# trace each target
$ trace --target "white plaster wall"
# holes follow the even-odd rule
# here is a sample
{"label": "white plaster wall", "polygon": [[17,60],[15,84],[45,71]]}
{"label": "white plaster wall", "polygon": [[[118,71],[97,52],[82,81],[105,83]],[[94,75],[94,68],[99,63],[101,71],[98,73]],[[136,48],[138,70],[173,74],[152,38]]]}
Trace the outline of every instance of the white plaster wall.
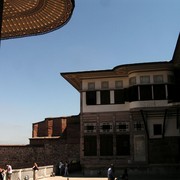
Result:
{"label": "white plaster wall", "polygon": [[170,117],[166,119],[165,134],[165,136],[180,136],[180,129],[177,128],[177,121],[175,117],[170,118]]}
{"label": "white plaster wall", "polygon": [[134,101],[129,103],[129,109],[138,108],[140,108],[145,107],[143,108],[149,107],[153,107],[151,108],[156,107],[169,107],[173,105],[169,104],[167,100],[150,100],[148,101]]}
{"label": "white plaster wall", "polygon": [[152,71],[148,72],[134,72],[129,74],[129,78],[134,77],[136,77],[136,83],[139,84],[140,84],[140,76],[150,76],[150,83],[154,83],[153,80],[153,76],[156,75],[163,75],[163,77],[164,83],[168,82],[168,75],[173,75],[173,72],[169,71]]}
{"label": "white plaster wall", "polygon": [[123,88],[125,88],[129,86],[129,78],[127,77],[120,77],[116,78],[107,78],[97,79],[93,79],[83,80],[82,83],[82,90],[84,91],[88,90],[88,83],[93,82],[95,83],[95,88],[96,90],[100,90],[101,88],[101,82],[106,81],[110,82],[109,83],[109,89],[115,89],[115,81],[122,80],[123,82]]}
{"label": "white plaster wall", "polygon": [[[178,128],[177,130],[176,123],[176,118],[174,117],[170,118],[172,117],[170,117],[166,119],[165,132],[164,136],[180,136],[180,131]],[[163,127],[164,117],[158,118],[154,118],[152,117],[147,119],[147,124],[149,133],[149,137],[152,138],[162,138],[162,135],[158,135],[154,136],[153,131],[153,124],[162,124],[162,129]]]}

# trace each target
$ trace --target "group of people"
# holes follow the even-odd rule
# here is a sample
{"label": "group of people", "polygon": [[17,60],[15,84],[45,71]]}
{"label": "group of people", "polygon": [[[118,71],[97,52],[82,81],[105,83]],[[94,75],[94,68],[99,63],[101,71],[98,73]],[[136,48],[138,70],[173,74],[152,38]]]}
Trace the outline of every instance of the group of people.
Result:
{"label": "group of people", "polygon": [[63,161],[60,161],[59,164],[59,172],[60,176],[68,176],[69,174],[69,169],[68,171],[69,165],[67,160],[64,164]]}
{"label": "group of people", "polygon": [[111,166],[108,168],[107,173],[108,180],[116,180],[114,179],[118,180],[122,180],[120,179],[124,180],[128,180],[128,174],[127,169],[124,169],[124,171],[122,175],[122,176],[115,178],[114,170],[114,166],[112,163]]}
{"label": "group of people", "polygon": [[0,180],[11,180],[12,172],[12,166],[8,164],[6,164],[6,168],[5,169],[1,168],[0,169]]}
{"label": "group of people", "polygon": [[[12,166],[8,164],[7,163],[6,168],[0,168],[0,180],[11,180],[12,172]],[[39,170],[37,163],[34,163],[33,168],[32,166],[33,172],[33,180],[36,180],[37,179],[36,175],[37,177],[36,173],[38,169]]]}

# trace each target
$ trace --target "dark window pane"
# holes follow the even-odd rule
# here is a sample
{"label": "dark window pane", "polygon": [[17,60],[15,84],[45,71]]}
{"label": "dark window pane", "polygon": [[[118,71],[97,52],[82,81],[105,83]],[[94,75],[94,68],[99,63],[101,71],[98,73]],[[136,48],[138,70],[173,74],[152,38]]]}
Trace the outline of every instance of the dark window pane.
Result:
{"label": "dark window pane", "polygon": [[128,89],[128,94],[129,102],[134,101],[138,101],[138,86],[133,86]]}
{"label": "dark window pane", "polygon": [[84,156],[96,156],[97,154],[97,141],[96,136],[85,136],[84,139]]}
{"label": "dark window pane", "polygon": [[175,90],[175,86],[171,84],[169,84],[167,85],[168,93],[168,100],[173,100],[174,98]]}
{"label": "dark window pane", "polygon": [[86,130],[92,130],[90,131],[94,130],[94,126],[86,126]]}
{"label": "dark window pane", "polygon": [[126,124],[122,124],[117,127],[122,130],[126,130],[127,129],[127,125]]}
{"label": "dark window pane", "polygon": [[112,156],[113,154],[113,136],[111,135],[101,135],[100,138],[100,155],[103,156]]}
{"label": "dark window pane", "polygon": [[114,92],[115,104],[123,104],[125,101],[125,96],[124,89],[119,89],[121,90],[115,90]]}
{"label": "dark window pane", "polygon": [[96,105],[96,91],[87,91],[86,94],[86,104],[89,105]]}
{"label": "dark window pane", "polygon": [[101,96],[101,104],[110,104],[110,91],[108,90],[102,90],[101,92],[100,90]]}
{"label": "dark window pane", "polygon": [[160,84],[158,85],[153,85],[154,99],[155,100],[165,100],[166,99],[166,95],[165,86],[164,84]]}
{"label": "dark window pane", "polygon": [[130,136],[128,135],[117,135],[116,138],[116,145],[117,155],[121,156],[126,155],[130,155]]}
{"label": "dark window pane", "polygon": [[154,135],[162,135],[162,125],[160,124],[155,124],[153,125]]}
{"label": "dark window pane", "polygon": [[151,85],[143,85],[139,86],[140,88],[140,98],[141,102],[143,100],[152,100],[152,90]]}
{"label": "dark window pane", "polygon": [[180,92],[179,94],[180,90],[180,86],[172,84],[170,84],[166,87],[168,87],[168,101],[169,99],[171,103],[171,101],[176,102],[180,102]]}
{"label": "dark window pane", "polygon": [[102,129],[105,130],[110,130],[111,128],[111,126],[109,125],[102,125]]}

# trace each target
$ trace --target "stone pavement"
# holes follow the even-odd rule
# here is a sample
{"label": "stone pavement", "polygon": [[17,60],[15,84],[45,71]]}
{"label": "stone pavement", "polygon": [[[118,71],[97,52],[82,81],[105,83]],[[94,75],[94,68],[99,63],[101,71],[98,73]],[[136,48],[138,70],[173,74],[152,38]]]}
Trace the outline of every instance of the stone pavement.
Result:
{"label": "stone pavement", "polygon": [[[154,174],[154,176],[138,175],[129,175],[129,180],[180,180],[180,176],[178,175],[179,176],[175,175],[167,176],[168,175],[164,176],[166,175],[162,176],[164,175],[158,176],[159,175],[155,176]],[[44,180],[107,180],[107,177],[86,177],[78,176],[74,177],[70,177],[54,176],[56,177],[52,177],[44,178]]]}

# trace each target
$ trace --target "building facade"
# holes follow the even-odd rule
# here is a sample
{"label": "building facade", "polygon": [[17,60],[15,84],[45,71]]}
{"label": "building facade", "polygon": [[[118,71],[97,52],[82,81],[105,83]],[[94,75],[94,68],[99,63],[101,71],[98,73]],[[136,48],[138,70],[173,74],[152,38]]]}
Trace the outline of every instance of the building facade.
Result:
{"label": "building facade", "polygon": [[61,73],[62,76],[74,87],[79,91],[80,95],[80,161],[85,170],[91,171],[103,169],[113,163],[118,168],[127,167],[148,166],[151,164],[179,164],[180,160],[180,109],[179,105],[180,95],[179,61],[180,63],[179,52],[179,39],[174,53],[173,60],[168,61],[131,64],[121,65],[109,70],[74,72]]}
{"label": "building facade", "polygon": [[85,175],[105,175],[108,166],[113,163],[117,171],[126,168],[133,171],[141,169],[145,170],[149,172],[154,168],[156,173],[158,168],[164,168],[164,172],[179,172],[180,166],[180,39],[179,37],[172,60],[168,61],[128,64],[117,66],[112,69],[95,71],[72,72],[60,73],[80,94],[80,114],[75,116],[47,118],[43,121],[32,124],[32,138],[30,138],[30,144],[23,146],[16,145],[12,146],[4,145],[0,146],[1,162],[1,166],[7,162],[13,165],[14,168],[32,167],[33,162],[38,162],[39,166],[53,165],[57,168],[59,161],[79,162]]}

